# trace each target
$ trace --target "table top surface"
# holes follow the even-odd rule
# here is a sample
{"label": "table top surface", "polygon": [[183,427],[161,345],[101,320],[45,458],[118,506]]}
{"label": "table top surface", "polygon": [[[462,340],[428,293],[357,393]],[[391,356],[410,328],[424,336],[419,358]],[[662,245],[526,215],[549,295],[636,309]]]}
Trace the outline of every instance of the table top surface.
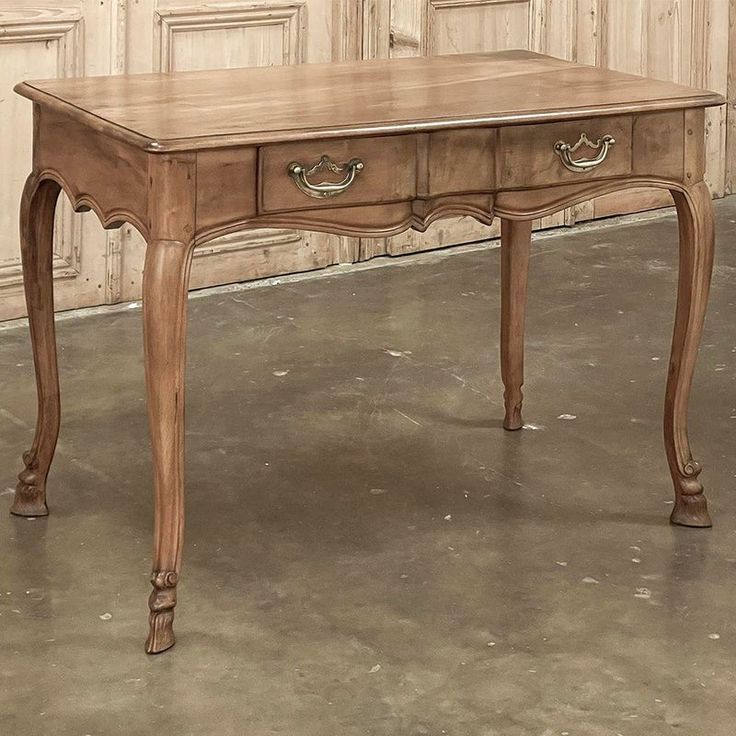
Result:
{"label": "table top surface", "polygon": [[15,87],[19,94],[135,144],[157,151],[193,150],[228,145],[436,130],[451,127],[520,124],[606,115],[718,105],[725,100],[713,92],[592,67],[520,50],[480,54],[463,54],[432,57],[174,73],[72,78],[24,82]]}

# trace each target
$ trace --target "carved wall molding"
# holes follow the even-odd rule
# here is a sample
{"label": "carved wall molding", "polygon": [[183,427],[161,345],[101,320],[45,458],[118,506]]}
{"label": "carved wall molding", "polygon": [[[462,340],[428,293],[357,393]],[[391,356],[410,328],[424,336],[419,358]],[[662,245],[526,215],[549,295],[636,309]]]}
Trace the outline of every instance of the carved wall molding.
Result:
{"label": "carved wall molding", "polygon": [[[84,67],[83,19],[81,12],[75,9],[28,8],[13,10],[0,10],[0,45],[44,43],[56,48],[56,69],[49,76],[67,77],[82,74]],[[55,279],[73,279],[79,275],[81,254],[80,242],[82,234],[80,218],[74,218],[68,208],[61,207],[57,220],[54,244],[53,272]],[[10,288],[23,286],[20,258],[0,264],[0,288]]]}
{"label": "carved wall molding", "polygon": [[11,43],[49,42],[57,44],[57,76],[73,76],[81,73],[83,67],[82,14],[76,9],[62,9],[36,8],[24,10],[0,10],[0,45]]}
{"label": "carved wall molding", "polygon": [[305,18],[306,0],[286,1],[275,0],[266,4],[247,3],[236,7],[230,6],[174,7],[156,10],[156,20],[154,52],[154,70],[168,72],[175,70],[174,49],[175,35],[180,33],[221,30],[236,28],[251,28],[267,26],[277,26],[281,28],[283,36],[283,64],[301,63],[304,59],[305,37]]}
{"label": "carved wall molding", "polygon": [[[497,5],[501,6],[526,5],[526,12],[531,19],[531,0],[430,0],[423,5],[423,13],[422,32],[419,47],[421,55],[433,55],[437,52],[435,45],[437,35],[435,29],[439,23],[439,14],[443,11],[458,9],[477,8]],[[531,35],[531,24],[529,20],[529,35]]]}

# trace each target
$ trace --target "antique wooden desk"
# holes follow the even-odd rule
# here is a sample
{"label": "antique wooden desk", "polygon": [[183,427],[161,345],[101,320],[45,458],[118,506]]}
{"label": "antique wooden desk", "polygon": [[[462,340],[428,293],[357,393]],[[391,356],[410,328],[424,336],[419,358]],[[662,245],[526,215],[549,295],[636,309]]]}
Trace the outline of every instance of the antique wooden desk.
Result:
{"label": "antique wooden desk", "polygon": [[12,512],[22,516],[46,515],[46,480],[57,440],[60,412],[52,286],[52,233],[56,200],[62,189],[78,211],[92,209],[108,229],[131,222],[147,240],[143,288],[144,349],[155,488],[155,540],[147,652],[161,652],[174,644],[173,622],[182,553],[184,473],[184,379],[187,288],[193,248],[217,237],[246,227],[286,226],[352,235],[389,235],[411,228],[422,230],[442,216],[469,215],[486,224],[501,217],[502,320],[500,346],[507,430],[521,428],[524,312],[532,219],[619,188],[648,185],[671,190],[679,218],[680,270],[674,332],[664,409],[664,439],[675,491],[674,524],[710,526],[698,463],[691,456],[686,427],[687,403],[708,295],[714,240],[711,200],[704,181],[704,107],[724,103],[715,93],[578,65],[524,51],[324,65],[23,82],[15,90],[34,102],[34,155],[21,206],[22,259],[39,399],[36,434],[17,487]]}

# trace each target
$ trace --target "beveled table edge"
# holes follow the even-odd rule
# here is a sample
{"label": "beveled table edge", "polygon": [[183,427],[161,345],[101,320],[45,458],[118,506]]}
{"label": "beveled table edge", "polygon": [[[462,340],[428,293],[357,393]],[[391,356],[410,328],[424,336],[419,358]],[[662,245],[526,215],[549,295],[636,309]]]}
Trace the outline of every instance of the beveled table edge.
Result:
{"label": "beveled table edge", "polygon": [[54,95],[34,87],[32,82],[25,81],[13,87],[16,93],[103,133],[152,153],[168,153],[218,148],[242,145],[254,145],[323,139],[428,132],[452,128],[495,127],[553,122],[611,115],[719,106],[726,103],[726,99],[718,93],[705,90],[692,96],[667,99],[654,99],[629,103],[528,112],[491,114],[482,116],[425,118],[420,120],[395,121],[390,123],[380,122],[348,126],[333,126],[321,128],[275,130],[263,132],[230,132],[220,134],[167,139],[154,139],[92,113]]}

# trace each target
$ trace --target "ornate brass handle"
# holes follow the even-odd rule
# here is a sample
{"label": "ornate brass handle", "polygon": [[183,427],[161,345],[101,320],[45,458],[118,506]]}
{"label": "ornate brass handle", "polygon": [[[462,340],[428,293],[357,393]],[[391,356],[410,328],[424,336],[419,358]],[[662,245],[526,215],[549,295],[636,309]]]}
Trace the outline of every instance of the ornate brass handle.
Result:
{"label": "ornate brass handle", "polygon": [[[558,141],[554,146],[554,150],[560,158],[564,166],[569,170],[575,172],[588,172],[601,164],[606,158],[610,147],[615,144],[615,139],[610,135],[605,135],[594,143],[590,141],[585,133],[582,133],[577,143],[573,146],[563,141]],[[594,157],[589,159],[583,158],[575,160],[571,156],[583,145],[594,150],[598,150],[598,154]]]}
{"label": "ornate brass handle", "polygon": [[[290,163],[288,167],[288,173],[300,190],[308,196],[319,199],[335,196],[347,190],[353,183],[358,173],[364,169],[364,163],[360,159],[354,158],[345,164],[337,165],[328,156],[324,155],[317,164],[307,169],[304,165],[297,162]],[[338,173],[347,172],[344,178],[337,182],[325,182],[314,184],[309,181],[308,177],[323,170]]]}

